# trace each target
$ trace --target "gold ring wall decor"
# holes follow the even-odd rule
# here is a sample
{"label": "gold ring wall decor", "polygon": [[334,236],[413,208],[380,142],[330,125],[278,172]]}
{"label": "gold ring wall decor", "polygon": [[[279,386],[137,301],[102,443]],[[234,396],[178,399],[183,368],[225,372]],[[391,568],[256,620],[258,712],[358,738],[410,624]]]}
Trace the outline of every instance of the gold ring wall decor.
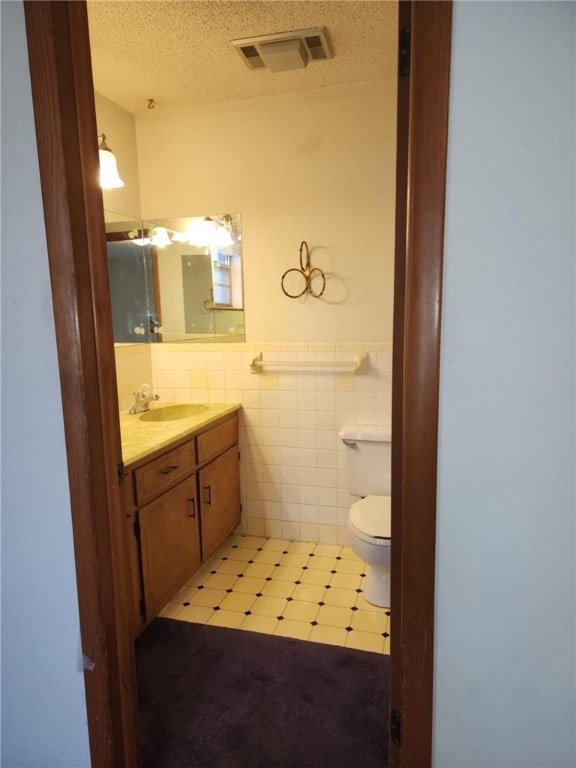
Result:
{"label": "gold ring wall decor", "polygon": [[[298,298],[308,293],[315,298],[321,297],[324,292],[326,284],[326,280],[325,273],[319,268],[311,268],[309,251],[307,241],[302,241],[299,252],[299,256],[300,268],[291,268],[285,271],[281,279],[281,286],[285,295],[291,298]],[[313,287],[313,281],[320,282],[320,289],[318,290]]]}

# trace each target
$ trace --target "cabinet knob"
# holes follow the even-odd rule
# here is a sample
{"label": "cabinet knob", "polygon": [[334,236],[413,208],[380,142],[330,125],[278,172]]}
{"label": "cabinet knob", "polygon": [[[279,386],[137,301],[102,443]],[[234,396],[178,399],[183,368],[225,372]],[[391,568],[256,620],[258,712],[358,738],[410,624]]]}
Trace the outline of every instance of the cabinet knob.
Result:
{"label": "cabinet knob", "polygon": [[188,516],[192,518],[196,518],[195,501],[195,497],[190,497],[192,498],[188,498],[188,500],[191,504],[191,510]]}
{"label": "cabinet knob", "polygon": [[170,465],[170,466],[164,469],[160,470],[161,475],[162,474],[167,475],[174,471],[178,469],[178,465]]}

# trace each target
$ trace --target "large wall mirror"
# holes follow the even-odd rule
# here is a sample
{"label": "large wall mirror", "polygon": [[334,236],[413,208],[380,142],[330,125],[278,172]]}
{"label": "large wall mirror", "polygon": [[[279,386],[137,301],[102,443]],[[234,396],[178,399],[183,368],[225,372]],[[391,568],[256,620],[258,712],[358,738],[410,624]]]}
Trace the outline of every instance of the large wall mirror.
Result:
{"label": "large wall mirror", "polygon": [[242,230],[240,214],[223,214],[165,219],[140,220],[106,210],[105,214],[114,335],[115,343],[204,342],[232,342],[245,340],[242,264]]}

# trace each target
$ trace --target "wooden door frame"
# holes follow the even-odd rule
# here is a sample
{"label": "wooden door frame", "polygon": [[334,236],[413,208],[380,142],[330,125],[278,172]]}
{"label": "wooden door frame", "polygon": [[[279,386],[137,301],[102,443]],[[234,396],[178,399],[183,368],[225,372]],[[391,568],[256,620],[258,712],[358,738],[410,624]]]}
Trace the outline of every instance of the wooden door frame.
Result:
{"label": "wooden door frame", "polygon": [[122,459],[102,194],[98,182],[99,178],[96,123],[86,6],[84,2],[24,2],[31,80],[62,397],[69,480],[85,685],[92,766],[137,768],[138,762],[137,713],[134,644],[130,629],[130,583],[118,467]]}
{"label": "wooden door frame", "polygon": [[[137,710],[134,649],[128,621],[130,600],[121,495],[117,471],[121,453],[102,195],[98,183],[97,135],[86,6],[82,0],[25,0],[24,5],[64,414],[83,653],[87,660],[85,679],[92,765],[102,768],[138,767]],[[411,77],[399,81],[393,397],[392,662],[391,706],[401,714],[403,744],[391,746],[391,765],[409,768],[431,765],[434,599],[434,561],[441,280],[443,242],[451,9],[450,2],[400,0],[401,26],[412,26]]]}
{"label": "wooden door frame", "polygon": [[392,482],[391,711],[397,714],[401,743],[391,742],[390,767],[420,768],[432,764],[432,738],[437,456],[441,307],[452,7],[452,2],[400,1],[399,29],[410,29],[410,75],[398,77],[397,169],[392,414]]}

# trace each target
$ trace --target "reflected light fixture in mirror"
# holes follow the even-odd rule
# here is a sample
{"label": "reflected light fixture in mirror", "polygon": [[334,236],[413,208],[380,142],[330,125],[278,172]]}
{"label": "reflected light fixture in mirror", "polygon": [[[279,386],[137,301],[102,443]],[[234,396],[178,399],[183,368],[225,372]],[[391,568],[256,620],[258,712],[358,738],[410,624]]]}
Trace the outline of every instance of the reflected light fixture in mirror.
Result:
{"label": "reflected light fixture in mirror", "polygon": [[218,225],[210,219],[205,219],[200,222],[201,226],[208,223],[210,227],[204,227],[201,233],[194,231],[194,223],[191,224],[192,229],[188,232],[171,231],[159,225],[145,232],[150,236],[144,236],[144,230],[133,230],[128,233],[128,237],[136,244],[141,246],[152,245],[158,248],[164,248],[174,243],[185,243],[199,247],[210,246],[224,248],[234,244],[229,225]]}
{"label": "reflected light fixture in mirror", "polygon": [[209,217],[200,218],[194,218],[189,221],[188,228],[185,233],[175,233],[172,239],[176,242],[187,242],[188,244],[200,247],[212,245],[218,247],[224,247],[233,245],[234,241],[231,234],[232,221],[231,216],[227,214],[223,217],[220,223],[216,222],[213,218]]}
{"label": "reflected light fixture in mirror", "polygon": [[139,229],[135,229],[128,232],[128,238],[135,244],[143,247],[151,243],[151,239],[145,236],[144,230]]}
{"label": "reflected light fixture in mirror", "polygon": [[99,154],[100,176],[100,186],[104,189],[112,189],[124,187],[124,182],[120,177],[118,171],[117,162],[114,154],[106,142],[106,135],[102,133],[98,137],[99,142],[98,146]]}
{"label": "reflected light fixture in mirror", "polygon": [[227,228],[223,226],[219,226],[216,230],[213,240],[213,244],[218,247],[225,247],[233,245],[234,243],[233,239],[230,232]]}
{"label": "reflected light fixture in mirror", "polygon": [[170,245],[172,241],[167,230],[163,227],[155,227],[151,230],[135,229],[128,232],[128,238],[135,244],[143,247],[149,245],[159,248],[164,248]]}
{"label": "reflected light fixture in mirror", "polygon": [[151,239],[150,241],[152,245],[157,247],[162,248],[169,246],[172,242],[170,238],[167,230],[163,227],[155,227],[151,233]]}
{"label": "reflected light fixture in mirror", "polygon": [[209,244],[215,235],[216,229],[216,224],[209,216],[202,218],[194,218],[190,220],[187,231],[185,235],[186,240],[189,244],[197,246],[204,246]]}

